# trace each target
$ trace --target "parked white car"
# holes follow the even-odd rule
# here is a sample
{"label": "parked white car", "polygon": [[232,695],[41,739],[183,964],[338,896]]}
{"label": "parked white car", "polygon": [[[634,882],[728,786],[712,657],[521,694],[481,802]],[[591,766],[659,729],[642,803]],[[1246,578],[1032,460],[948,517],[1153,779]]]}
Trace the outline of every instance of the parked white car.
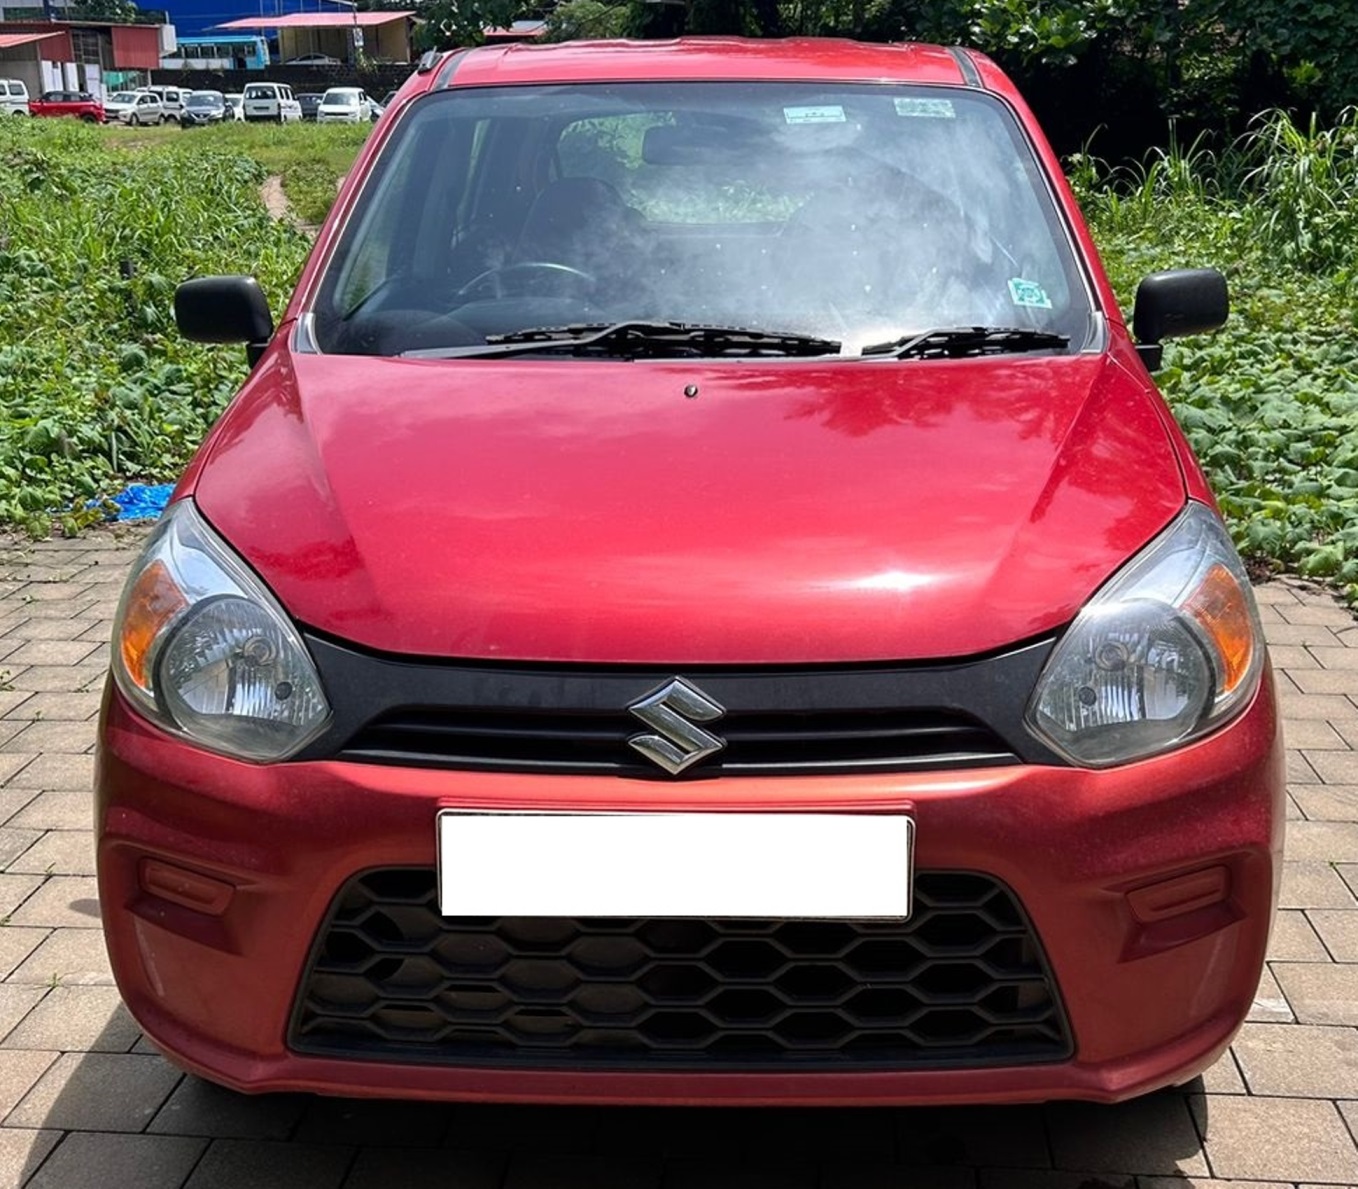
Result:
{"label": "parked white car", "polygon": [[183,110],[193,92],[189,89],[176,86],[158,85],[153,85],[143,88],[155,96],[161,103],[164,118],[180,122]]}
{"label": "parked white car", "polygon": [[21,80],[0,78],[0,114],[9,114],[26,116],[30,114],[28,106],[30,96],[25,83]]}
{"label": "parked white car", "polygon": [[243,122],[245,118],[244,113],[244,98],[242,93],[226,93],[224,97],[229,112],[228,121]]}
{"label": "parked white car", "polygon": [[316,117],[318,123],[332,122],[355,123],[366,123],[373,119],[371,102],[363,90],[353,87],[331,87],[323,94]]}
{"label": "parked white car", "polygon": [[291,87],[285,84],[266,82],[248,83],[243,90],[243,106],[244,118],[248,121],[268,120],[280,123],[298,121],[302,118],[300,105],[294,97]]}
{"label": "parked white car", "polygon": [[107,120],[112,123],[124,123],[132,126],[161,124],[166,117],[160,98],[148,90],[117,91],[103,103]]}

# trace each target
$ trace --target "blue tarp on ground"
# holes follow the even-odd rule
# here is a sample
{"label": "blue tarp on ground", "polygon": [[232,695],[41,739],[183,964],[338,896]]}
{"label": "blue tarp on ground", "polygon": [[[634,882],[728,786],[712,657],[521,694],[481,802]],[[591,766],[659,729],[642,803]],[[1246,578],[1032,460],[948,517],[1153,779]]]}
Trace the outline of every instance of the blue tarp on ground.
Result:
{"label": "blue tarp on ground", "polygon": [[174,484],[149,485],[139,484],[131,484],[122,492],[112,498],[112,502],[118,506],[119,512],[114,519],[121,521],[156,519],[162,514],[174,489]]}

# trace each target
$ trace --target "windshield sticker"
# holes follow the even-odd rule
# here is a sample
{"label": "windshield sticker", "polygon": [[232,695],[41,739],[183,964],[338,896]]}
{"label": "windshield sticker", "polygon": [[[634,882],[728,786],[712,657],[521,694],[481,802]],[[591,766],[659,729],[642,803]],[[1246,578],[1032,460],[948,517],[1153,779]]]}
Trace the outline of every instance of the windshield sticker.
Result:
{"label": "windshield sticker", "polygon": [[823,106],[784,107],[785,122],[790,125],[816,123],[846,123],[844,108],[836,105],[827,105]]}
{"label": "windshield sticker", "polygon": [[1052,302],[1043,287],[1036,282],[1018,278],[1011,278],[1008,283],[1012,303],[1016,306],[1046,309],[1052,309]]}
{"label": "windshield sticker", "polygon": [[896,113],[900,116],[915,118],[939,118],[952,119],[956,117],[952,101],[947,99],[907,98],[898,98],[894,100]]}

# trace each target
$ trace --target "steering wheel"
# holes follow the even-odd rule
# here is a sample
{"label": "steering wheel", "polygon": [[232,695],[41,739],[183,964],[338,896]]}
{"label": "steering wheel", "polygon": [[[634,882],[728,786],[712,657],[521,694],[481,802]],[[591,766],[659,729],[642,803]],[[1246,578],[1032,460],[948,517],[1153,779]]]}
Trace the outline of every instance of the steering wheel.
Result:
{"label": "steering wheel", "polygon": [[490,268],[472,278],[456,291],[455,298],[465,301],[486,297],[497,299],[509,296],[513,288],[512,279],[528,280],[537,275],[593,286],[598,282],[593,274],[572,266],[550,261],[522,261]]}

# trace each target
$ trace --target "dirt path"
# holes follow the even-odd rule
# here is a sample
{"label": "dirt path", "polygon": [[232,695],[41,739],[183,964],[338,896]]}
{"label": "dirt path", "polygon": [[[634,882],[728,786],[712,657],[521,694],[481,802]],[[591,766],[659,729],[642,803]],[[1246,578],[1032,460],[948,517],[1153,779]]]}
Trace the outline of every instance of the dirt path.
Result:
{"label": "dirt path", "polygon": [[260,187],[260,196],[270,216],[275,219],[288,221],[298,230],[309,237],[314,239],[319,229],[317,225],[307,223],[300,219],[292,207],[283,189],[281,175],[270,175]]}
{"label": "dirt path", "polygon": [[282,180],[280,175],[271,175],[265,181],[260,189],[261,199],[272,218],[279,219],[291,219],[295,221],[295,216],[287,199],[282,187]]}

